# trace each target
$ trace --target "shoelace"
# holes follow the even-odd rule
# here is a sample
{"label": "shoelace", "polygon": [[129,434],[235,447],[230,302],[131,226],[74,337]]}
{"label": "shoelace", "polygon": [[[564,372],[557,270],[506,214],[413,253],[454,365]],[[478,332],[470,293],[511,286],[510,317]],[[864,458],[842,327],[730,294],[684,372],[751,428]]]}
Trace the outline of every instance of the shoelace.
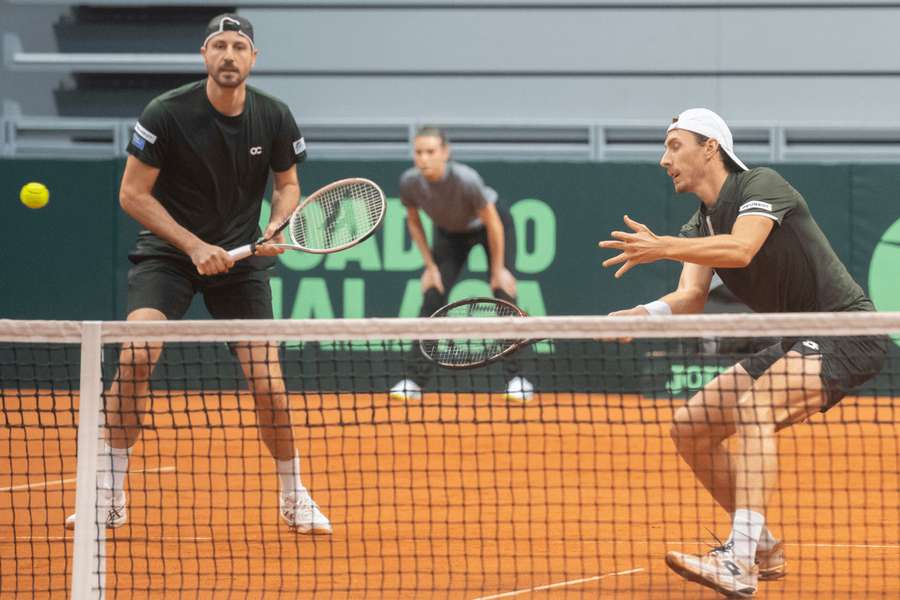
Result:
{"label": "shoelace", "polygon": [[715,546],[707,544],[711,548],[708,552],[708,554],[719,553],[725,553],[733,551],[734,546],[734,542],[732,541],[725,543],[716,536],[715,533],[708,529],[705,529],[708,533],[715,541],[718,545]]}

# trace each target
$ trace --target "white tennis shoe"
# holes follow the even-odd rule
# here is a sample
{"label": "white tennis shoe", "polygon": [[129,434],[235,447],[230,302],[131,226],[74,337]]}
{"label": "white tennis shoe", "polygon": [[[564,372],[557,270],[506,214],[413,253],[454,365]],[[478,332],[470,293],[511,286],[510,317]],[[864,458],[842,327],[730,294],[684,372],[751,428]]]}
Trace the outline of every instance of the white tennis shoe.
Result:
{"label": "white tennis shoe", "polygon": [[504,397],[508,400],[522,402],[527,402],[533,398],[533,385],[525,378],[521,376],[515,376],[509,382]]}
{"label": "white tennis shoe", "polygon": [[410,379],[403,379],[396,384],[390,389],[389,394],[391,399],[399,401],[418,401],[422,399],[422,391],[420,386],[414,381]]}
{"label": "white tennis shoe", "polygon": [[293,493],[282,493],[280,499],[280,515],[290,528],[302,534],[332,534],[332,528],[330,521],[321,511],[316,503],[311,497],[306,489]]}
{"label": "white tennis shoe", "polygon": [[[97,492],[98,519],[105,520],[106,528],[116,528],[120,527],[126,523],[128,519],[126,504],[126,496],[123,490],[115,494],[112,490],[100,488]],[[72,514],[65,519],[65,528],[71,530],[75,529],[76,515]]]}

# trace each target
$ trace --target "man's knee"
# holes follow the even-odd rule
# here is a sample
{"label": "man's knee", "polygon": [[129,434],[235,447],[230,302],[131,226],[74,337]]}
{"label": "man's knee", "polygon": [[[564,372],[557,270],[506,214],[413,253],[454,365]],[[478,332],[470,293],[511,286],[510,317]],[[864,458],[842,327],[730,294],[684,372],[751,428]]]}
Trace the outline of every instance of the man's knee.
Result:
{"label": "man's knee", "polygon": [[669,431],[669,435],[680,454],[693,454],[706,450],[722,441],[727,436],[711,428],[708,422],[702,419],[698,420],[689,408],[685,406],[676,410]]}
{"label": "man's knee", "polygon": [[749,427],[774,430],[776,425],[776,411],[772,401],[759,397],[761,394],[754,394],[751,392],[741,397],[737,403],[738,425],[741,427]]}
{"label": "man's knee", "polygon": [[134,370],[136,378],[140,379],[142,374],[146,379],[152,370],[154,365],[160,354],[162,349],[161,344],[139,343],[126,345],[122,348],[119,361],[120,367],[129,368]]}
{"label": "man's knee", "polygon": [[695,428],[691,422],[682,420],[675,418],[670,426],[669,433],[670,438],[680,453],[684,453],[694,450],[698,439]]}

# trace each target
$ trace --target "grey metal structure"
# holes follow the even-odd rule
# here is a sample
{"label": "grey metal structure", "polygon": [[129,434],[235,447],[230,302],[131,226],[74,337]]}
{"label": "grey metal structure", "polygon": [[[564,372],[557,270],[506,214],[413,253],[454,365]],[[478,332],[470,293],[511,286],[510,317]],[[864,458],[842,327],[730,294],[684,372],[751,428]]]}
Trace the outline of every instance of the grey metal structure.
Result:
{"label": "grey metal structure", "polygon": [[[738,150],[751,161],[900,161],[900,38],[894,33],[900,18],[900,1],[771,0],[767,1],[611,0],[455,0],[397,0],[364,3],[352,0],[242,0],[237,6],[254,23],[261,52],[251,83],[288,101],[320,157],[407,157],[410,131],[422,122],[448,125],[461,158],[596,160],[649,160],[658,158],[661,132],[674,114],[690,106],[706,106],[720,112],[734,127]],[[75,5],[64,0],[0,0],[0,24],[3,54],[0,76],[16,85],[0,86],[4,102],[2,152],[8,156],[77,152],[120,154],[130,119],[62,118],[46,108],[47,100],[31,102],[43,83],[48,97],[76,73],[203,75],[203,67],[196,52],[141,52],[141,40],[109,30],[114,49],[121,40],[122,52],[60,52],[47,37],[48,22],[29,24],[30,10],[49,15]],[[93,0],[91,6],[198,6],[204,2]],[[29,83],[26,96],[19,82]]]}

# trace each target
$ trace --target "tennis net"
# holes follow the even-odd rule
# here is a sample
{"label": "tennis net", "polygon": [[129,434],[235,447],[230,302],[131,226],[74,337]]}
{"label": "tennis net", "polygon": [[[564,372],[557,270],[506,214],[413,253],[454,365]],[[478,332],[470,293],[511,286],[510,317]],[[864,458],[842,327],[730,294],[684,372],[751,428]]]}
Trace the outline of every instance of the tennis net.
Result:
{"label": "tennis net", "polygon": [[[850,391],[836,407],[777,433],[778,481],[765,509],[766,524],[785,547],[785,576],[758,584],[759,598],[825,597],[884,598],[900,595],[900,354],[888,335],[900,332],[900,313],[619,318],[584,317],[141,323],[0,321],[0,557],[0,595],[45,597],[233,597],[263,598],[436,597],[480,599],[527,597],[715,598],[717,593],[675,574],[664,562],[669,551],[703,554],[731,531],[731,517],[699,482],[685,459],[684,430],[672,429],[680,407],[736,362],[783,339],[830,348],[861,339],[888,350],[879,374]],[[283,481],[266,440],[290,430],[300,457],[300,477],[333,529],[331,535],[302,535],[285,522],[278,502]],[[428,371],[409,349],[415,339],[534,339],[530,348],[483,369]],[[802,358],[799,376],[768,377],[770,396],[800,390],[813,399],[823,382]],[[420,398],[394,399],[386,391],[412,372],[430,374]],[[126,496],[113,528],[104,526],[119,498],[104,503],[105,484],[118,476]],[[145,390],[140,369],[124,369],[130,351],[138,363],[159,350],[161,354]],[[135,440],[124,470],[103,448],[131,435]],[[722,413],[705,407],[691,427],[725,428]],[[513,377],[528,378],[534,396],[507,397],[504,393]],[[280,425],[275,413],[282,380],[293,426]],[[724,375],[718,397],[744,395],[739,380]],[[720,431],[732,456],[744,450],[734,431]],[[851,363],[870,360],[861,349],[844,357]],[[67,515],[75,513],[75,532],[64,528]]]}

